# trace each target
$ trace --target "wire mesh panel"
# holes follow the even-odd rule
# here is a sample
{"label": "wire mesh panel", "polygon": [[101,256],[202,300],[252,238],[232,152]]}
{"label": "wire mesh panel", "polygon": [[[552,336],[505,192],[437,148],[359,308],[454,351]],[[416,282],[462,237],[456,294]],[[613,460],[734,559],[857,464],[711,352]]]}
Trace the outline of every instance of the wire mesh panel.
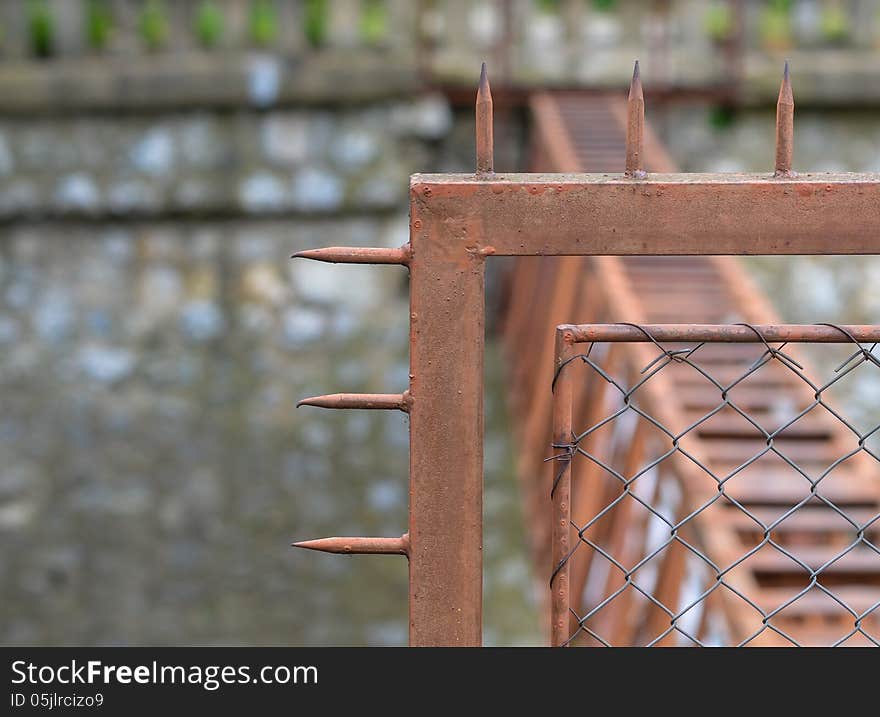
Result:
{"label": "wire mesh panel", "polygon": [[794,326],[641,326],[622,324],[559,327],[554,390],[553,572],[550,578],[554,645],[880,645],[880,355],[873,342],[880,340],[880,327]]}

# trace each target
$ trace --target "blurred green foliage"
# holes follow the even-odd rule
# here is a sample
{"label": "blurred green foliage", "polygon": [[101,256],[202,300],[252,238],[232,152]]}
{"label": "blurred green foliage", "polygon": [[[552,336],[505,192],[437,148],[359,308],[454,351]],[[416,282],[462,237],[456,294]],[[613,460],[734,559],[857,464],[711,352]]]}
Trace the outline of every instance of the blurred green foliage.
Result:
{"label": "blurred green foliage", "polygon": [[139,25],[142,38],[146,46],[151,50],[158,50],[166,43],[169,30],[169,23],[166,6],[162,0],[147,0],[142,11]]}
{"label": "blurred green foliage", "polygon": [[39,57],[47,57],[52,55],[55,30],[54,19],[46,0],[29,0],[27,7],[27,24],[30,43],[35,55]]}
{"label": "blurred green foliage", "polygon": [[821,15],[820,24],[823,37],[830,42],[836,43],[844,41],[848,38],[850,31],[849,21],[846,13],[840,5],[836,4],[828,4],[824,7]]}
{"label": "blurred green foliage", "polygon": [[729,128],[734,124],[736,117],[735,111],[732,107],[724,105],[717,105],[711,108],[708,117],[709,125],[715,130],[725,130]]}
{"label": "blurred green foliage", "polygon": [[89,0],[86,10],[86,36],[88,44],[92,49],[99,50],[104,49],[108,43],[112,29],[113,19],[108,0]]}
{"label": "blurred green foliage", "polygon": [[249,22],[249,31],[252,42],[259,47],[267,47],[276,39],[278,32],[278,19],[274,3],[269,0],[255,0],[251,6]]}
{"label": "blurred green foliage", "polygon": [[713,41],[720,42],[728,39],[732,36],[734,28],[734,19],[732,10],[728,3],[715,1],[711,4],[707,11],[705,19],[705,26],[707,34]]}
{"label": "blurred green foliage", "polygon": [[561,0],[537,0],[536,5],[538,10],[550,13],[554,13],[558,12],[561,6]]}
{"label": "blurred green foliage", "polygon": [[791,8],[791,0],[771,0],[763,10],[759,19],[761,37],[768,46],[782,49],[791,46],[792,33],[790,12]]}
{"label": "blurred green foliage", "polygon": [[385,38],[387,33],[388,19],[388,15],[385,0],[363,0],[360,22],[360,33],[361,37],[366,43],[374,45],[381,43]]}
{"label": "blurred green foliage", "polygon": [[218,44],[224,34],[225,26],[223,13],[215,0],[202,0],[197,9],[195,17],[195,33],[200,44],[206,48],[213,48]]}
{"label": "blurred green foliage", "polygon": [[593,8],[599,11],[609,12],[615,9],[617,4],[617,0],[592,0]]}
{"label": "blurred green foliage", "polygon": [[313,47],[319,47],[325,44],[328,32],[329,18],[329,9],[327,0],[305,0],[303,11],[303,22],[304,32],[307,42]]}

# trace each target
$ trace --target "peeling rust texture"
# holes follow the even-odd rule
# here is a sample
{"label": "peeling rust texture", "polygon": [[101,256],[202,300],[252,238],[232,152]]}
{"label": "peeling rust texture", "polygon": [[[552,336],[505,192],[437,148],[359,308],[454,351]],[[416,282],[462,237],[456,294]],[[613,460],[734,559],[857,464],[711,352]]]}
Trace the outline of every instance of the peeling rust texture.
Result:
{"label": "peeling rust texture", "polygon": [[789,179],[774,178],[771,174],[650,174],[648,179],[634,180],[618,174],[495,174],[491,180],[468,175],[414,175],[411,181],[412,198],[424,223],[442,223],[448,255],[459,253],[456,244],[467,243],[472,249],[491,244],[496,255],[661,255],[880,254],[880,174],[805,174]]}

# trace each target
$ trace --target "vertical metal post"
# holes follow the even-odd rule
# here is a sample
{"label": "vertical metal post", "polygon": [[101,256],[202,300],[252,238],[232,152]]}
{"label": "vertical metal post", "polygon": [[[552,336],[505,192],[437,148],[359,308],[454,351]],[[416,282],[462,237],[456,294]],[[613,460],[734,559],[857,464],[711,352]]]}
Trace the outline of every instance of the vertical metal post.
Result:
{"label": "vertical metal post", "polygon": [[449,250],[454,243],[452,231],[442,217],[435,217],[424,206],[430,204],[430,196],[418,196],[420,189],[414,187],[411,209],[410,354],[410,602],[410,645],[415,646],[480,646],[482,639],[482,567],[484,256],[477,252],[463,254]]}
{"label": "vertical metal post", "polygon": [[557,330],[556,339],[557,372],[554,386],[553,433],[554,466],[552,490],[552,527],[551,534],[553,571],[550,582],[551,594],[551,646],[562,646],[568,639],[570,591],[569,586],[569,563],[571,523],[571,475],[573,460],[571,445],[572,437],[572,414],[573,386],[569,362],[575,351],[571,333],[565,330]]}

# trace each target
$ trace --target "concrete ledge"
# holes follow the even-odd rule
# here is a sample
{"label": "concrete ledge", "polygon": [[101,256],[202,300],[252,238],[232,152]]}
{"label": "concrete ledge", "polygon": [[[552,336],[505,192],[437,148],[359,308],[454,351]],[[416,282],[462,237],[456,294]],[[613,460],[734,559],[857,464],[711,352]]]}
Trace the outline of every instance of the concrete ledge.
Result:
{"label": "concrete ledge", "polygon": [[0,113],[7,114],[95,110],[122,111],[196,107],[205,108],[253,106],[258,108],[297,104],[352,104],[414,93],[418,86],[414,65],[405,58],[379,50],[367,51],[331,51],[285,56],[267,53],[213,54],[201,53],[171,54],[133,58],[108,56],[66,59],[43,62],[27,61],[0,63]]}

